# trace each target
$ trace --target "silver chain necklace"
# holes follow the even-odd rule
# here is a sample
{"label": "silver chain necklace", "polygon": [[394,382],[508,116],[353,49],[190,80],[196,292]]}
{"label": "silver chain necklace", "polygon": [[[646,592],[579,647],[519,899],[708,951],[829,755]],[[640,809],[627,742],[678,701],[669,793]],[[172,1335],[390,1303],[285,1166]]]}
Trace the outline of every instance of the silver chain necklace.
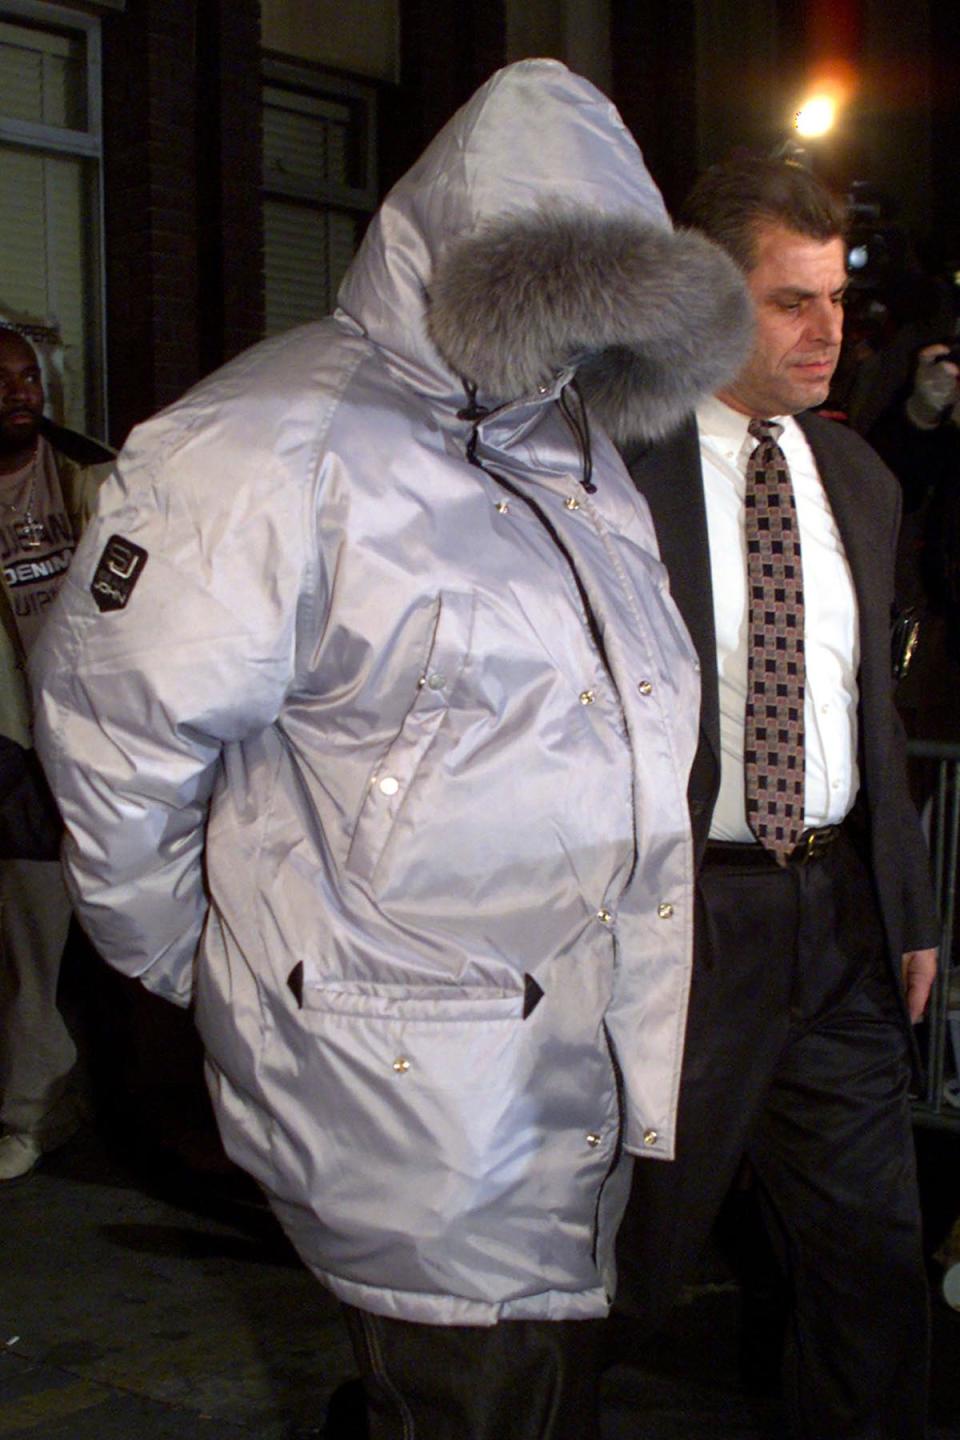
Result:
{"label": "silver chain necklace", "polygon": [[15,516],[23,511],[22,519],[13,519],[11,525],[18,542],[24,550],[34,550],[41,547],[44,537],[44,528],[42,523],[35,518],[32,509],[35,496],[39,450],[36,449],[30,467],[30,480],[29,487],[25,500],[16,502],[0,501],[0,508]]}

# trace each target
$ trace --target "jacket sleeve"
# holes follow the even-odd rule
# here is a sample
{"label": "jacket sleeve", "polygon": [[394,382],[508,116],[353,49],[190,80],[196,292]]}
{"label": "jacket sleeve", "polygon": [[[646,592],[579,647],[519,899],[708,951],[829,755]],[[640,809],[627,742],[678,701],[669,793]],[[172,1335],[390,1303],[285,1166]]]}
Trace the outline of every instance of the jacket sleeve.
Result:
{"label": "jacket sleeve", "polygon": [[271,447],[254,412],[222,416],[195,400],[135,431],[100,499],[30,663],[36,703],[36,743],[67,826],[64,865],[79,917],[105,959],[163,996],[186,1005],[191,996],[194,955],[207,906],[202,865],[206,814],[223,747],[272,723],[294,676],[298,611],[309,576],[307,536],[313,533],[308,483],[293,467],[308,446]]}
{"label": "jacket sleeve", "polygon": [[902,905],[903,921],[902,952],[939,947],[942,929],[933,891],[930,855],[917,810],[907,783],[906,737],[899,714],[894,706],[895,749],[898,759],[896,768],[900,819],[899,836],[902,882]]}
{"label": "jacket sleeve", "polygon": [[902,948],[904,952],[938,947],[941,939],[941,926],[934,899],[930,871],[930,859],[919,824],[916,810],[908,795],[907,800],[910,813],[902,830],[903,886],[903,931]]}
{"label": "jacket sleeve", "polygon": [[[891,661],[889,709],[891,718],[893,754],[896,760],[887,779],[893,788],[898,824],[898,844],[902,885],[901,899],[903,922],[901,947],[903,952],[935,947],[939,944],[940,928],[932,886],[930,856],[916,807],[907,782],[908,768],[905,730],[894,700],[895,685]],[[892,492],[889,567],[891,582],[895,572],[902,506],[899,489],[891,483]]]}

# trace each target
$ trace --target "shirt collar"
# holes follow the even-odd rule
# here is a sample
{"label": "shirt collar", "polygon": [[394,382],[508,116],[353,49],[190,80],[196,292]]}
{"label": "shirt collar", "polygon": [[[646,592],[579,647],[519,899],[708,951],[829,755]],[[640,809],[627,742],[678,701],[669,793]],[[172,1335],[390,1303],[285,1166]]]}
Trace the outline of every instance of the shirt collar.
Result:
{"label": "shirt collar", "polygon": [[[696,416],[699,432],[702,438],[719,450],[731,454],[739,454],[746,444],[752,449],[755,442],[748,437],[747,428],[751,417],[735,410],[716,396],[709,396],[697,407]],[[794,422],[792,416],[774,416],[769,418],[784,426],[785,433],[790,430]]]}

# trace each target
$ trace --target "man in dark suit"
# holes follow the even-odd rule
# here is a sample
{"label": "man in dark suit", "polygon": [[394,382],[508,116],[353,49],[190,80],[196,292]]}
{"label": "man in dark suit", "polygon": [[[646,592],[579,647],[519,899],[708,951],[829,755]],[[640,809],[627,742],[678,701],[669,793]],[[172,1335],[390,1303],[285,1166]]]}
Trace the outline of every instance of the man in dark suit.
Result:
{"label": "man in dark suit", "polygon": [[688,202],[687,221],[723,245],[745,270],[758,317],[754,350],[735,383],[702,406],[685,432],[625,458],[650,505],[673,593],[701,658],[703,690],[700,740],[689,789],[699,881],[698,931],[675,1164],[639,1164],[620,1246],[622,1307],[651,1327],[692,1267],[731,1183],[747,1161],[792,1294],[785,1392],[794,1433],[806,1440],[917,1440],[926,1426],[927,1301],[908,1099],[912,1036],[933,982],[938,934],[923,838],[906,787],[902,732],[892,704],[889,639],[898,505],[897,483],[865,443],[841,425],[804,412],[824,401],[839,354],[845,281],[844,211],[809,172],[788,162],[744,159],[707,171]]}

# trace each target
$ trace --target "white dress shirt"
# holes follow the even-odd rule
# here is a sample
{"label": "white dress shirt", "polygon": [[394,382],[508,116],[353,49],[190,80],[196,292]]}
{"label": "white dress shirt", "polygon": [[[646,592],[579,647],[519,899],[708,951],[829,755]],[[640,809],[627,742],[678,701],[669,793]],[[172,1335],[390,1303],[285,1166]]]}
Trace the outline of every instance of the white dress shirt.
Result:
{"label": "white dress shirt", "polygon": [[[840,536],[809,445],[794,418],[774,417],[784,428],[779,442],[789,465],[796,501],[802,553],[806,681],[804,717],[805,733],[805,825],[811,828],[840,822],[852,807],[859,787],[857,763],[857,727],[859,636],[855,591]],[[721,748],[721,782],[709,837],[729,841],[753,841],[745,813],[743,750],[747,678],[747,604],[746,549],[743,518],[747,460],[756,442],[747,432],[748,418],[712,397],[697,410],[705,492],[717,645]]]}

